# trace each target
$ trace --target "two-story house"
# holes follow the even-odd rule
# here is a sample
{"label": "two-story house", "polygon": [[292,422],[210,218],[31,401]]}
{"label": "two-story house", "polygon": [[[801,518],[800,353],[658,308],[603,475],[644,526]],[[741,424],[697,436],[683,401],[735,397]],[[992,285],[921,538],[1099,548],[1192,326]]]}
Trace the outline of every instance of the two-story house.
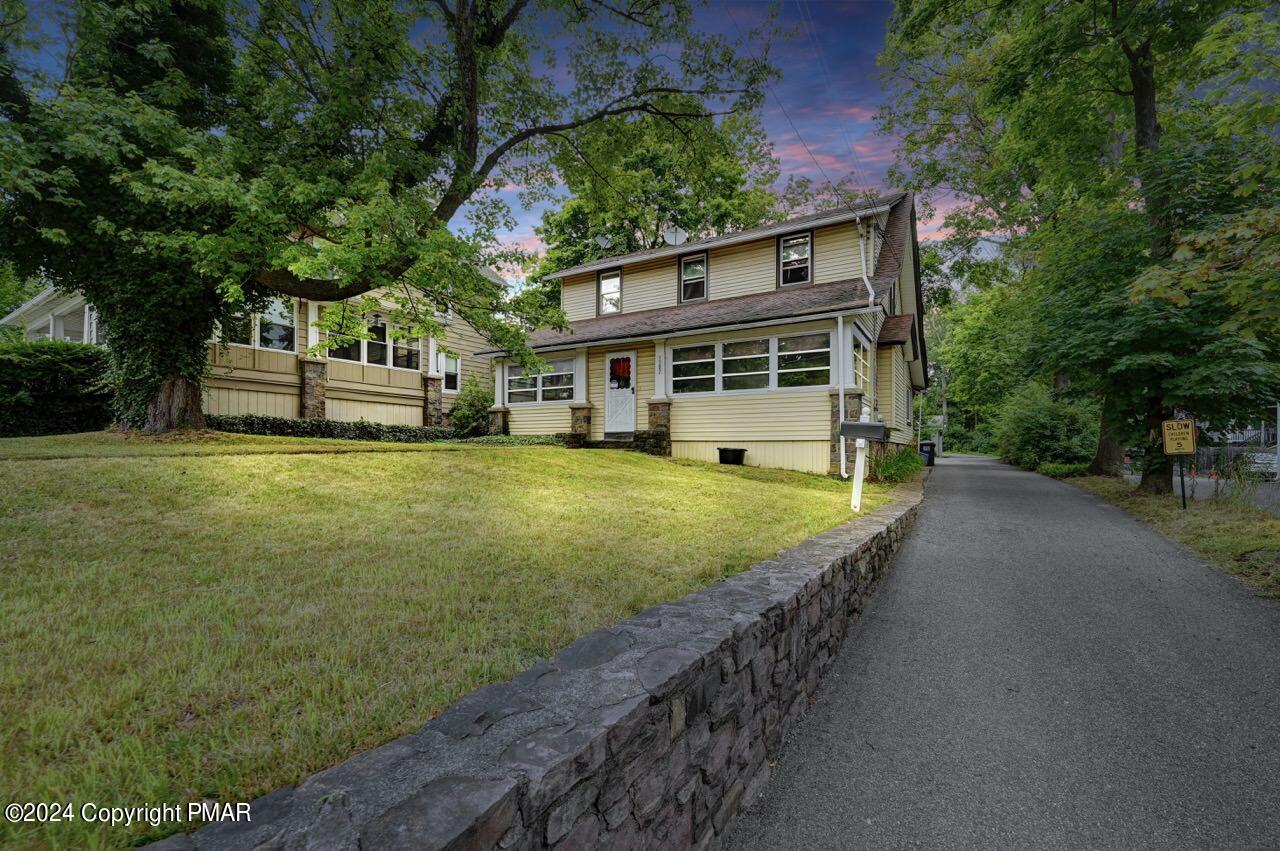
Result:
{"label": "two-story house", "polygon": [[887,424],[890,444],[912,443],[912,395],[927,386],[914,202],[905,192],[856,206],[694,242],[652,249],[586,263],[558,273],[569,331],[539,330],[529,340],[551,369],[535,374],[495,352],[493,432],[517,434],[566,434],[573,445],[615,442],[681,458],[717,460],[719,447],[745,449],[746,464],[835,474],[852,465],[852,442],[839,439],[838,422],[865,414]]}

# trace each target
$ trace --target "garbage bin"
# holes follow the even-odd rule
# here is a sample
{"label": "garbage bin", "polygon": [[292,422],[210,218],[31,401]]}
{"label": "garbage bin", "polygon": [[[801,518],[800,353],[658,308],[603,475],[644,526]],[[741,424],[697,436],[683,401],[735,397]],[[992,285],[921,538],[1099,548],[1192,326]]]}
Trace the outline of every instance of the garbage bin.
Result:
{"label": "garbage bin", "polygon": [[936,444],[932,441],[921,441],[919,444],[919,451],[925,461],[926,466],[932,467],[935,463],[935,458]]}
{"label": "garbage bin", "polygon": [[744,465],[744,457],[747,450],[744,448],[738,448],[718,447],[719,459],[719,464]]}

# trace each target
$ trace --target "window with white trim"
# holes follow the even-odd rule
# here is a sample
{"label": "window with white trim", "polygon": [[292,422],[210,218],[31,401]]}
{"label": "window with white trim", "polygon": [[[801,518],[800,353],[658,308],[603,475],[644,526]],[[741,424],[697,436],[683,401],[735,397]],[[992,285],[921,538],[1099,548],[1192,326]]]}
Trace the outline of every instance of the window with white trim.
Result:
{"label": "window with white trim", "polygon": [[770,382],[770,340],[766,338],[758,340],[727,342],[722,345],[721,361],[722,367],[722,389],[726,391],[756,389],[768,389]]}
{"label": "window with white trim", "polygon": [[674,348],[672,352],[672,393],[711,392],[716,389],[716,344],[702,344],[704,345]]}
{"label": "window with white trim", "polygon": [[681,302],[701,301],[707,299],[707,255],[704,253],[680,258],[680,298]]}
{"label": "window with white trim", "polygon": [[271,300],[263,311],[257,314],[238,313],[221,324],[220,339],[226,343],[264,349],[293,352],[295,348],[295,309],[292,299],[275,298]]}
{"label": "window with white trim", "polygon": [[779,244],[780,286],[786,286],[810,283],[812,276],[812,236],[809,232],[781,238]]}
{"label": "window with white trim", "polygon": [[598,315],[617,313],[621,310],[621,285],[622,275],[619,269],[600,273],[598,279]]}
{"label": "window with white trim", "polygon": [[864,389],[869,389],[869,357],[868,350],[855,335],[852,345],[853,373],[854,386]]}
{"label": "window with white trim", "polygon": [[751,391],[829,386],[831,382],[831,335],[828,331],[803,334],[672,347],[671,390],[672,394]]}
{"label": "window with white trim", "polygon": [[829,333],[824,332],[778,338],[777,353],[777,387],[825,386],[830,384],[830,349],[831,337]]}
{"label": "window with white trim", "polygon": [[507,400],[508,404],[547,401],[571,401],[574,397],[575,363],[573,359],[549,361],[549,371],[537,373],[519,365],[511,364],[506,366]]}
{"label": "window with white trim", "polygon": [[460,362],[458,357],[441,351],[437,353],[438,361],[438,370],[443,376],[443,389],[447,392],[454,392],[458,390],[460,385]]}
{"label": "window with white trim", "polygon": [[[421,366],[421,338],[407,337],[394,326],[388,324],[380,318],[376,318],[366,327],[369,337],[330,347],[327,352],[329,359],[415,371],[419,371]],[[330,307],[326,309],[341,309]]]}

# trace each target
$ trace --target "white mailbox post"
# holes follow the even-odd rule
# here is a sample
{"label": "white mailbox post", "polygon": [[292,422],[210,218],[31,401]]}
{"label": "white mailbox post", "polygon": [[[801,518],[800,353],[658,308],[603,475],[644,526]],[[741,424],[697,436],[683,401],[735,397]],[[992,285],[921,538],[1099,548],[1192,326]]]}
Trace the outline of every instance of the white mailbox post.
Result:
{"label": "white mailbox post", "polygon": [[861,508],[862,489],[866,470],[867,440],[884,441],[887,435],[886,426],[882,423],[871,422],[869,411],[864,410],[859,421],[842,421],[840,432],[842,439],[854,437],[856,449],[854,471],[852,477],[851,510],[859,513]]}

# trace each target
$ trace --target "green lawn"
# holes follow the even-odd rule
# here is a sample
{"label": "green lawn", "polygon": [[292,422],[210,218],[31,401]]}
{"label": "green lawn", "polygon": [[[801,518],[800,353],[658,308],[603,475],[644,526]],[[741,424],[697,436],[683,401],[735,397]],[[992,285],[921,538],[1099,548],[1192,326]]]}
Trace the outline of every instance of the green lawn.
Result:
{"label": "green lawn", "polygon": [[1187,510],[1182,510],[1180,497],[1176,495],[1151,495],[1137,492],[1132,484],[1120,479],[1097,477],[1086,477],[1066,480],[1110,501],[1151,524],[1165,535],[1195,551],[1207,561],[1241,579],[1262,596],[1280,600],[1280,519],[1251,505],[1232,500],[1189,500]]}
{"label": "green lawn", "polygon": [[[538,447],[421,446],[202,435],[195,441],[156,441],[103,434],[0,441],[0,799],[130,805],[204,798],[247,800],[411,730],[472,689],[512,675],[586,632],[735,572],[849,517],[847,484],[812,475],[674,462],[631,453]],[[92,828],[79,821],[53,828],[0,826],[0,846],[117,846],[174,830]],[[886,488],[870,486],[870,507],[886,500]]]}

